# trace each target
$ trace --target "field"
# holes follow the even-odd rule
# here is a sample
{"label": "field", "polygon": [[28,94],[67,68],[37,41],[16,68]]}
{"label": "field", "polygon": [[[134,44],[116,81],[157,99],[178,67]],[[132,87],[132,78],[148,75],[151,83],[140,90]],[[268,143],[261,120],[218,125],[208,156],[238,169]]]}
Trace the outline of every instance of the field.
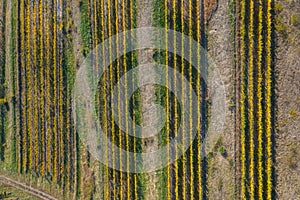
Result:
{"label": "field", "polygon": [[[299,91],[293,86],[299,84],[297,62],[300,20],[297,14],[298,2],[290,2],[295,9],[270,0],[219,0],[106,0],[1,0],[0,5],[0,193],[0,198],[29,199],[184,199],[300,199],[299,187],[287,187],[299,181],[299,135],[296,127],[300,127]],[[96,126],[94,119],[98,120],[104,136],[110,143],[103,142],[99,135],[90,135]],[[142,27],[157,27],[158,38],[151,28],[144,33],[129,31]],[[160,167],[154,167],[175,156],[177,159]],[[146,137],[139,136],[155,130],[159,133]],[[148,63],[152,63],[152,68],[143,71]],[[287,18],[289,9],[296,13]],[[86,64],[89,68],[86,74],[82,72]],[[91,96],[93,104],[79,104],[90,101]],[[96,153],[98,149],[105,163]],[[91,90],[89,83],[96,83]],[[145,170],[147,166],[153,167],[150,171]],[[156,152],[146,158],[148,152]],[[30,185],[33,189],[26,189],[25,185]],[[173,35],[169,29],[179,33]],[[294,65],[291,73],[286,72]],[[137,48],[149,45],[154,47]],[[5,183],[8,177],[11,184]],[[174,141],[180,145],[172,146]],[[113,150],[112,146],[122,150]],[[285,181],[283,174],[289,177]],[[141,82],[148,83],[140,86]]]}

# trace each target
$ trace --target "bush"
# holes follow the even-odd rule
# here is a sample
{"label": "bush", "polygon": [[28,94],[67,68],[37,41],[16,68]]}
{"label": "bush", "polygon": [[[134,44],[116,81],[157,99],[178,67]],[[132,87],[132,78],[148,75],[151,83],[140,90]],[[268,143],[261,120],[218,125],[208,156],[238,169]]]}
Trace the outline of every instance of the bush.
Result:
{"label": "bush", "polygon": [[1,98],[0,101],[0,105],[4,105],[8,103],[7,99],[5,98]]}
{"label": "bush", "polygon": [[298,15],[293,15],[291,18],[291,23],[295,26],[299,26],[300,24],[300,19]]}
{"label": "bush", "polygon": [[277,20],[277,24],[276,29],[279,34],[285,39],[287,38],[288,33],[288,29],[287,25],[283,22],[281,18],[278,18]]}
{"label": "bush", "polygon": [[275,6],[275,10],[277,14],[278,13],[282,12],[283,8],[282,4],[281,3],[277,3]]}
{"label": "bush", "polygon": [[227,157],[227,151],[226,150],[223,146],[219,148],[219,150],[220,154],[224,157]]}

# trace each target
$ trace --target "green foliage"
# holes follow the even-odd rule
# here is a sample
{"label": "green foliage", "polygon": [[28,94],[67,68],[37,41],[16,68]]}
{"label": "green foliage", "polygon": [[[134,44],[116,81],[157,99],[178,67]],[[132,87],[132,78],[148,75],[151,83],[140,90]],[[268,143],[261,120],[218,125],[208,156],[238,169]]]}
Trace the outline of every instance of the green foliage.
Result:
{"label": "green foliage", "polygon": [[[16,69],[18,68],[17,61],[18,63],[17,56],[17,47],[16,49],[18,33],[17,31],[18,29],[18,2],[14,1],[12,5],[11,18],[12,22],[12,33],[16,33],[11,35],[11,41],[10,51],[11,59],[11,63],[12,91],[13,99],[12,97],[13,121],[13,131],[16,132],[17,130],[16,128],[18,125],[16,114],[17,110],[17,106],[15,102],[16,91],[18,88],[17,83],[17,74],[18,70]],[[11,150],[12,157],[11,161],[12,169],[17,170],[17,151],[16,134],[13,135]]]}
{"label": "green foliage", "polygon": [[0,199],[5,199],[10,197],[11,195],[11,193],[7,192],[1,192],[0,195]]}
{"label": "green foliage", "polygon": [[225,148],[225,146],[224,148],[223,146],[219,148],[219,150],[220,154],[224,157],[227,157],[227,152]]}
{"label": "green foliage", "polygon": [[165,27],[164,13],[165,11],[164,5],[164,1],[162,0],[155,0],[154,3],[154,12],[153,10],[154,25],[157,27],[163,27],[161,28]]}
{"label": "green foliage", "polygon": [[85,57],[86,57],[90,50],[92,46],[92,41],[91,26],[90,9],[90,5],[88,0],[83,0],[80,2],[81,20],[80,29],[82,38],[83,40],[83,48],[82,52]]}
{"label": "green foliage", "polygon": [[229,3],[229,21],[231,25],[231,32],[232,38],[234,38],[236,30],[235,26],[236,18],[236,0],[230,0]]}
{"label": "green foliage", "polygon": [[219,137],[216,143],[215,144],[214,148],[213,149],[215,152],[222,146],[223,142],[223,137]]}

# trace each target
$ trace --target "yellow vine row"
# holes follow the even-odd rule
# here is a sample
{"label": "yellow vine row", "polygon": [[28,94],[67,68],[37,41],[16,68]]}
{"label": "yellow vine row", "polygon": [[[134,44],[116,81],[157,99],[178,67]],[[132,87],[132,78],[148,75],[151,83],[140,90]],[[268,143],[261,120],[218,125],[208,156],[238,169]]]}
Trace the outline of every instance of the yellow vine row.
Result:
{"label": "yellow vine row", "polygon": [[193,80],[192,79],[192,68],[193,70],[192,61],[191,63],[193,53],[192,50],[193,30],[193,23],[192,18],[193,20],[192,12],[193,6],[190,0],[189,3],[189,38],[190,42],[189,51],[189,60],[190,58],[189,67],[189,85],[190,83],[189,92],[189,105],[190,109],[189,111],[190,113],[189,118],[190,116],[189,123],[190,121],[189,127],[190,125],[189,135],[190,141],[188,141],[190,144],[190,153],[189,151],[190,163],[190,199],[194,199],[194,187],[193,189],[194,183],[194,177],[193,158],[193,150],[192,146],[193,126],[193,109],[192,94],[193,90],[192,85]]}
{"label": "yellow vine row", "polygon": [[[177,52],[177,47],[176,34],[174,34],[174,43],[173,41],[174,47],[174,62],[174,89],[176,92],[177,88],[177,76],[176,74],[178,69],[177,68],[177,55],[176,50]],[[175,164],[175,199],[179,199],[179,172],[178,161],[176,161]],[[178,112],[178,108],[177,104],[176,99],[174,99],[175,107],[174,106],[175,120],[174,127],[175,137],[177,137],[178,133],[178,119],[179,121]],[[174,0],[173,3],[173,19],[174,29],[176,32],[177,26],[176,28],[177,22],[176,15],[177,1]],[[177,153],[177,147],[176,150],[176,155]]]}
{"label": "yellow vine row", "polygon": [[[184,152],[182,158],[182,167],[183,171],[182,178],[182,199],[186,199],[186,163],[187,159],[186,158],[186,154],[184,149],[181,150]],[[182,90],[182,94],[185,94],[185,89],[184,91],[185,85],[184,79],[185,75],[185,65],[184,58],[185,54],[184,49],[185,41],[183,36],[182,39],[182,55],[181,64],[182,72],[181,70],[182,80],[181,86]],[[185,27],[184,14],[185,13],[184,6],[185,1],[183,0],[181,0],[181,30],[184,35],[185,31]],[[181,118],[182,123],[181,126],[183,127],[187,126],[185,124],[185,102],[184,95],[182,95],[182,107],[181,112],[182,120]],[[185,132],[185,128],[183,128],[182,131],[182,139],[183,143],[182,145],[183,147],[186,145],[185,142],[186,138],[184,137],[186,133]]]}
{"label": "yellow vine row", "polygon": [[51,87],[50,89],[51,84],[51,80],[50,76],[51,70],[51,62],[50,58],[51,54],[50,48],[51,49],[50,39],[51,41],[50,35],[51,31],[50,28],[50,24],[49,17],[51,16],[50,7],[49,9],[49,4],[47,1],[47,5],[46,10],[47,10],[46,27],[46,86],[47,112],[47,129],[46,133],[47,137],[47,172],[50,173],[52,172],[52,156],[51,152],[52,144],[52,132],[51,113],[51,107],[50,109],[51,101]]}
{"label": "yellow vine row", "polygon": [[27,83],[25,82],[27,81],[26,76],[26,61],[25,57],[26,55],[25,50],[26,52],[25,45],[25,20],[25,4],[24,0],[22,0],[21,3],[20,7],[21,13],[20,11],[21,25],[21,48],[22,58],[23,58],[21,62],[22,80],[22,87],[23,85],[21,97],[22,96],[22,123],[22,142],[23,146],[22,153],[22,165],[23,171],[27,172],[27,151],[28,153],[27,144],[27,120],[26,98],[27,100],[26,93],[27,89],[26,88]]}
{"label": "yellow vine row", "polygon": [[247,65],[246,60],[246,37],[246,14],[246,0],[242,0],[241,5],[242,6],[241,11],[241,22],[242,20],[241,35],[242,39],[241,40],[241,62],[242,68],[241,66],[242,71],[241,94],[241,147],[241,165],[242,165],[241,169],[242,173],[241,182],[241,191],[242,199],[246,199],[247,197],[247,160],[246,145],[247,141],[246,140],[246,135],[247,131],[246,129],[247,123],[246,114],[247,116],[246,100],[247,96],[246,92],[247,90],[247,86],[245,82],[246,77],[247,79],[246,69]]}
{"label": "yellow vine row", "polygon": [[[103,85],[104,91],[104,114],[104,126],[105,134],[108,139],[109,136],[107,122],[108,122],[107,115],[107,73],[104,73],[104,87]],[[104,30],[105,22],[105,16],[104,12],[105,6],[105,1],[101,1],[100,7],[101,15],[101,19],[102,33],[101,37],[102,43],[105,39],[105,28]],[[109,195],[110,194],[109,189],[109,169],[106,165],[105,168],[105,178],[104,197],[105,199],[109,199],[110,198]],[[105,48],[103,44],[102,48],[103,66],[107,65],[105,64],[106,61],[104,51],[105,53]],[[105,144],[105,153],[108,159],[108,144]]]}
{"label": "yellow vine row", "polygon": [[262,6],[259,6],[259,16],[258,37],[258,61],[257,65],[258,77],[258,87],[257,91],[258,99],[258,198],[263,200],[264,196],[264,179],[263,172],[264,174],[263,159],[264,153],[263,142],[264,144],[263,138],[264,136],[263,119],[263,76],[262,72],[263,68],[262,64],[263,54],[263,47],[264,49],[263,38],[263,0],[259,0],[259,4]]}
{"label": "yellow vine row", "polygon": [[45,92],[44,79],[44,40],[43,42],[44,36],[44,19],[43,0],[40,0],[39,5],[39,18],[40,22],[39,26],[40,42],[40,49],[39,47],[40,53],[40,60],[39,64],[40,74],[40,97],[39,99],[41,107],[40,111],[40,115],[41,125],[40,124],[41,130],[40,134],[41,136],[41,141],[40,145],[42,146],[41,151],[41,165],[40,169],[42,177],[43,176],[45,176],[45,159],[44,152],[45,136],[44,134],[45,130],[44,125],[45,127],[45,114],[44,116],[45,103],[44,90]]}
{"label": "yellow vine row", "polygon": [[250,199],[253,200],[255,199],[255,168],[256,170],[255,161],[255,151],[254,126],[254,99],[253,95],[254,91],[254,55],[253,57],[254,49],[254,11],[255,13],[254,6],[254,0],[250,0],[250,22],[249,27],[250,31],[249,38],[250,43],[249,58],[249,110],[249,122],[250,142]]}
{"label": "yellow vine row", "polygon": [[[121,116],[120,118],[121,112],[121,107],[120,100],[121,102],[120,86],[120,82],[119,84],[121,70],[120,67],[120,58],[119,58],[115,61],[117,61],[117,79],[118,95],[117,93],[118,103],[117,107],[118,109],[117,114],[119,117],[118,124],[121,124]],[[120,29],[119,24],[119,1],[117,0],[115,0],[115,10],[116,16],[115,23],[116,33],[114,34],[118,34]],[[120,181],[120,192],[119,190],[120,196],[120,200],[123,200],[123,177],[123,172],[120,172]],[[122,150],[123,148],[122,133],[122,129],[120,128],[118,129],[119,145]],[[121,170],[123,166],[122,159],[122,153],[121,150],[119,154],[120,161],[119,163]],[[119,37],[116,37],[116,48],[118,52],[119,50]]]}
{"label": "yellow vine row", "polygon": [[202,150],[201,149],[201,70],[198,69],[201,69],[201,50],[200,46],[201,42],[201,14],[200,10],[201,6],[201,1],[198,0],[196,5],[197,11],[196,9],[197,21],[197,41],[199,45],[198,44],[197,55],[198,77],[197,78],[197,105],[198,103],[197,112],[197,139],[197,152],[198,156],[197,165],[198,165],[197,169],[198,169],[197,173],[198,177],[199,195],[199,199],[201,200],[203,196],[202,175],[201,159],[202,159],[201,154]]}
{"label": "yellow vine row", "polygon": [[45,123],[45,119],[44,110],[45,106],[44,101],[45,100],[44,93],[45,89],[44,84],[44,45],[43,41],[44,37],[43,38],[44,33],[43,28],[44,30],[44,23],[43,14],[44,16],[43,9],[43,0],[40,0],[39,14],[40,22],[39,28],[40,40],[40,61],[39,65],[40,69],[40,104],[41,110],[40,108],[41,130],[41,144],[39,145],[42,145],[41,152],[41,175],[44,176],[45,174],[45,159],[44,154],[45,150],[45,139],[44,135],[45,129],[44,130]]}
{"label": "yellow vine row", "polygon": [[[170,112],[169,97],[169,93],[167,89],[166,91],[166,112],[167,110],[166,117],[166,129],[167,145],[169,145],[170,124]],[[167,170],[167,175],[168,179],[167,182],[167,198],[168,200],[171,199],[171,167],[172,166],[168,165]],[[168,24],[169,22],[168,15],[169,17],[168,6],[168,0],[165,0],[164,4],[165,8],[165,27],[167,31],[169,28]],[[168,73],[169,73],[168,67],[166,67],[166,88],[168,88],[168,83],[169,77]],[[169,54],[167,50],[166,52],[166,66],[170,65],[169,64]],[[166,49],[168,49],[168,31],[165,32],[166,36]],[[170,149],[168,149],[168,153],[170,153]]]}
{"label": "yellow vine row", "polygon": [[273,2],[272,0],[268,0],[267,5],[267,59],[267,72],[266,76],[267,80],[267,98],[266,107],[267,105],[266,112],[266,118],[267,122],[266,122],[267,144],[267,199],[271,200],[272,198],[273,200],[273,161],[272,159],[273,155],[272,150],[273,146],[272,139],[272,97],[272,67],[273,63],[272,58],[272,28],[273,24],[272,19],[273,6]]}
{"label": "yellow vine row", "polygon": [[33,119],[32,112],[32,103],[33,105],[32,99],[33,101],[32,92],[32,80],[31,51],[31,5],[29,2],[27,5],[27,14],[26,18],[27,28],[26,34],[27,32],[27,67],[26,71],[28,72],[27,75],[27,81],[28,79],[27,86],[27,105],[28,109],[27,111],[28,119],[27,117],[28,123],[28,130],[29,148],[29,169],[32,170],[33,168],[33,141],[32,134],[33,136],[32,125],[32,117]]}
{"label": "yellow vine row", "polygon": [[[126,167],[127,171],[131,170],[130,169],[129,151],[130,151],[129,143],[130,143],[128,134],[129,128],[129,126],[127,117],[129,114],[128,105],[129,107],[128,103],[127,98],[128,100],[128,91],[127,93],[128,83],[127,77],[125,74],[125,97],[126,101],[125,102],[125,120],[126,125],[125,130],[126,138],[126,151],[128,152],[127,156],[127,160],[126,162],[127,166]],[[126,7],[125,0],[122,0],[122,17],[123,31],[126,31],[127,29],[126,18],[127,18],[126,13]],[[123,61],[124,63],[124,73],[128,72],[127,71],[127,60],[126,49],[127,47],[126,38],[127,40],[126,35],[123,39],[124,57]],[[131,199],[131,193],[130,189],[131,185],[130,183],[131,181],[131,176],[129,172],[128,171],[127,174],[127,199]]]}
{"label": "yellow vine row", "polygon": [[53,75],[53,95],[53,109],[55,114],[54,118],[53,133],[53,176],[53,182],[57,182],[58,180],[58,153],[58,134],[57,111],[57,103],[58,99],[57,90],[57,63],[57,9],[56,11],[57,5],[56,0],[54,0],[53,3]]}
{"label": "yellow vine row", "polygon": [[34,90],[34,132],[35,140],[34,138],[35,149],[34,154],[35,152],[35,166],[34,166],[36,171],[39,171],[39,158],[40,150],[39,145],[40,147],[39,132],[39,110],[38,106],[39,102],[38,97],[39,97],[38,88],[38,69],[37,58],[38,54],[37,49],[38,51],[37,42],[37,11],[38,7],[37,2],[34,2],[34,6],[33,15],[34,16],[33,23],[33,38],[34,46],[33,44],[34,53],[33,51],[34,60],[33,64],[34,64]]}
{"label": "yellow vine row", "polygon": [[65,167],[64,160],[64,119],[63,117],[64,113],[63,106],[64,108],[63,90],[64,92],[63,69],[63,41],[62,37],[63,31],[63,22],[62,15],[64,10],[63,7],[63,1],[61,0],[59,2],[59,6],[61,10],[60,12],[61,16],[59,20],[59,32],[60,36],[59,57],[59,133],[60,139],[59,137],[60,143],[60,149],[59,147],[60,152],[59,155],[60,159],[59,166],[60,168],[59,175],[61,179],[62,183],[64,179],[64,165]]}
{"label": "yellow vine row", "polygon": [[[110,1],[107,2],[108,8],[108,34],[110,46],[109,49],[109,55],[110,71],[109,69],[110,77],[110,86],[111,98],[113,98],[113,87],[114,81],[113,76],[114,72],[111,55],[112,55],[112,41],[111,37],[113,33],[112,32],[112,24],[113,22],[111,18],[112,14],[112,6]],[[116,161],[114,160],[115,154],[114,150],[112,153],[113,161],[113,167],[112,171],[113,181],[113,196],[115,200],[116,198],[117,192],[116,188],[117,180],[117,175],[115,169],[114,171]],[[115,143],[115,132],[114,121],[112,117],[111,123],[111,127],[112,143]],[[111,117],[115,116],[114,115],[114,109],[112,109]],[[111,106],[112,108],[114,107],[113,102],[111,102]]]}

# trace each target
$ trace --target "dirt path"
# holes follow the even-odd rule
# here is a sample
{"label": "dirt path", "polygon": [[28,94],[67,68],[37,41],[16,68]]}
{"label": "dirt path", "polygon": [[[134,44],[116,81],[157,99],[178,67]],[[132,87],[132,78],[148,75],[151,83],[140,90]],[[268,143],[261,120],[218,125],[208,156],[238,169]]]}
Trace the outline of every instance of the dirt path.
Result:
{"label": "dirt path", "polygon": [[[233,37],[231,34],[232,24],[230,24],[229,13],[229,8],[228,1],[224,0],[219,0],[216,12],[213,14],[208,26],[208,53],[215,65],[215,69],[218,74],[217,76],[224,88],[225,92],[225,98],[219,97],[225,101],[225,110],[221,109],[222,110],[225,123],[222,125],[222,129],[217,129],[214,131],[210,131],[208,137],[214,136],[218,137],[214,141],[213,147],[218,140],[218,138],[222,139],[224,147],[229,155],[225,158],[218,153],[209,163],[208,182],[208,188],[209,192],[208,197],[210,199],[230,199],[234,194],[234,178],[235,174],[234,171],[235,147],[234,117],[234,113],[231,109],[231,100],[234,89],[234,60],[233,55],[234,50],[231,42]],[[222,113],[218,113],[218,106],[211,105],[211,114],[216,120]],[[218,105],[218,95],[217,95],[212,94],[211,98],[212,104]],[[217,112],[217,115],[212,114]],[[211,119],[212,123],[215,121]],[[216,90],[216,94],[217,94],[218,90]],[[211,128],[213,124],[210,124]]]}
{"label": "dirt path", "polygon": [[[83,43],[80,32],[81,22],[81,14],[78,0],[71,0],[72,14],[72,15],[74,26],[77,29],[73,30],[72,29],[73,47],[75,59],[75,64],[77,70],[82,62],[83,62],[84,58],[81,51],[82,51],[83,47],[82,46]],[[79,184],[76,177],[74,186],[75,190],[73,197],[73,199],[76,199],[77,198],[78,186]],[[78,161],[78,156],[81,156],[76,153],[75,154],[74,160]],[[74,174],[77,174],[77,171],[80,169],[77,169],[77,163],[75,166],[75,170]],[[75,144],[76,142],[76,135],[74,138]]]}
{"label": "dirt path", "polygon": [[53,197],[52,196],[32,187],[20,182],[4,176],[2,175],[0,175],[0,182],[1,182],[8,185],[12,186],[23,191],[41,199],[46,200],[57,200],[57,198]]}
{"label": "dirt path", "polygon": [[74,50],[75,59],[77,67],[83,62],[84,58],[81,51],[82,51],[83,47],[82,46],[83,42],[80,34],[81,20],[80,9],[78,0],[72,0],[72,16],[74,24],[74,25],[76,28],[76,30],[73,30],[72,33],[73,40]]}
{"label": "dirt path", "polygon": [[[141,91],[142,127],[153,126],[152,122],[154,118],[158,119],[159,116],[154,104],[156,99],[155,90],[155,85],[147,85],[142,87],[141,86]],[[137,0],[138,13],[137,20],[137,27],[151,27],[153,23],[153,1],[149,0]],[[151,172],[153,173],[148,173],[145,177],[147,181],[145,187],[146,187],[145,191],[147,191],[145,195],[145,199],[149,200],[154,199],[152,200],[159,199],[158,183],[159,179],[155,172]],[[153,50],[150,49],[138,51],[138,59],[139,65],[150,63],[154,63],[153,56]],[[158,150],[158,138],[155,134],[155,136],[144,139],[143,146],[144,152],[150,152]],[[140,74],[143,79],[153,79],[155,76],[155,69],[150,69],[147,74]],[[152,33],[148,33],[138,37],[138,42],[141,43],[147,39],[148,40],[152,38]]]}
{"label": "dirt path", "polygon": [[6,97],[8,98],[9,103],[9,108],[10,108],[7,113],[7,126],[6,141],[10,141],[6,143],[6,149],[7,153],[5,155],[5,160],[8,162],[12,161],[11,157],[12,157],[10,152],[13,139],[12,140],[14,132],[13,127],[13,101],[10,101],[9,99],[12,99],[13,95],[13,77],[14,73],[12,73],[11,58],[11,50],[10,52],[11,44],[11,38],[10,40],[12,33],[11,34],[12,25],[12,19],[11,17],[12,5],[11,1],[6,1],[5,20],[5,39],[6,37],[5,44],[5,53],[6,51],[5,58],[5,66],[6,82],[8,86],[6,92]]}

